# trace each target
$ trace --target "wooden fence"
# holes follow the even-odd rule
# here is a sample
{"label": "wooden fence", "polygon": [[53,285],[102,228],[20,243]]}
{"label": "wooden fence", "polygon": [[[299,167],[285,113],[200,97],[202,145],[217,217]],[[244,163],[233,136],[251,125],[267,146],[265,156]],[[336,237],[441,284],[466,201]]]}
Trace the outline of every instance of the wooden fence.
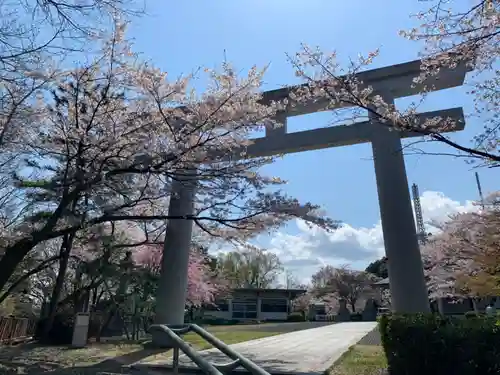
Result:
{"label": "wooden fence", "polygon": [[36,327],[36,320],[32,319],[19,317],[8,316],[6,317],[0,317],[0,344],[10,344],[23,341],[28,340],[34,335]]}

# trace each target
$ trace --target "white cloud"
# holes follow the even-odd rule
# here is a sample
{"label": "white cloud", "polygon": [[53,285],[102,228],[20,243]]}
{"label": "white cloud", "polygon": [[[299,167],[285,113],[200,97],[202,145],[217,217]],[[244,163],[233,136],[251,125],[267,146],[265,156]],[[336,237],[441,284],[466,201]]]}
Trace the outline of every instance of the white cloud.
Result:
{"label": "white cloud", "polygon": [[467,201],[462,204],[446,196],[441,192],[425,191],[420,198],[423,215],[426,225],[430,231],[436,230],[429,224],[433,222],[442,223],[448,220],[451,215],[459,213],[474,211],[478,209],[478,206],[474,204],[474,201]]}
{"label": "white cloud", "polygon": [[[317,227],[311,228],[298,219],[296,222],[299,233],[294,235],[280,232],[271,238],[269,250],[278,254],[286,269],[291,271],[303,282],[309,280],[310,276],[323,265],[330,264],[336,266],[344,264],[350,265],[354,268],[363,268],[370,262],[379,258],[384,254],[384,248],[381,223],[379,222],[368,228],[362,227],[353,227],[347,223],[333,233],[329,233]],[[472,201],[461,202],[455,201],[440,192],[427,191],[422,194],[420,199],[425,222],[444,222],[453,214],[477,210]],[[429,231],[433,231],[432,227],[428,226]]]}

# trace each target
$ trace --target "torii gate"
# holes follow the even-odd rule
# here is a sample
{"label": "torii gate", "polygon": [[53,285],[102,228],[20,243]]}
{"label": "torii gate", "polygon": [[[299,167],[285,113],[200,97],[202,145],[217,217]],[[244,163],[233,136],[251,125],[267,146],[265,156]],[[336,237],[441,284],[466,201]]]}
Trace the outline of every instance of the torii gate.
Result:
{"label": "torii gate", "polygon": [[[287,117],[312,113],[326,110],[326,103],[315,102],[280,113],[278,120],[284,126],[266,130],[265,137],[257,138],[247,150],[247,157],[267,156],[336,147],[370,142],[372,146],[385,250],[388,261],[393,310],[397,312],[430,312],[428,296],[413,214],[401,142],[401,138],[422,136],[421,134],[390,131],[387,126],[372,120],[345,126],[338,126],[288,133],[286,127]],[[187,283],[187,269],[193,222],[189,220],[172,220],[168,221],[161,276],[156,299],[156,324],[183,325]],[[413,85],[413,78],[420,74],[421,60],[409,62],[359,73],[359,79],[374,89],[374,93],[382,96],[387,103],[394,103],[394,99],[419,94],[421,87]],[[169,210],[170,216],[187,216],[193,214],[195,190],[193,184],[185,183],[180,179],[173,182]],[[442,69],[438,75],[425,82],[434,91],[461,86],[469,69],[465,63],[453,69]],[[454,119],[457,125],[448,131],[463,130],[465,125],[462,107],[418,114],[420,122],[436,116]],[[297,86],[264,92],[263,103],[287,98]]]}

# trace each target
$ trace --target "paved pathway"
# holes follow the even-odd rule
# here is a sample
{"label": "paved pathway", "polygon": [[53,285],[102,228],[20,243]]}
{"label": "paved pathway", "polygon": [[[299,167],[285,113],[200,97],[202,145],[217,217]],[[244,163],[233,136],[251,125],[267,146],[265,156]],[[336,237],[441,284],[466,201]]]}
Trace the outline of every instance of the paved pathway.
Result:
{"label": "paved pathway", "polygon": [[381,335],[378,327],[375,327],[375,328],[358,342],[358,344],[362,345],[377,346],[382,345]]}
{"label": "paved pathway", "polygon": [[[351,346],[355,344],[375,328],[377,323],[373,322],[348,322],[328,325],[321,327],[282,334],[278,335],[231,345],[233,349],[254,362],[272,374],[322,374]],[[167,360],[141,361],[131,366],[137,369],[149,369],[153,370],[170,369],[172,364],[171,359]],[[217,364],[230,362],[229,358],[216,349],[211,349],[200,352],[204,357]],[[183,354],[180,358],[181,369],[193,370],[196,366]]]}

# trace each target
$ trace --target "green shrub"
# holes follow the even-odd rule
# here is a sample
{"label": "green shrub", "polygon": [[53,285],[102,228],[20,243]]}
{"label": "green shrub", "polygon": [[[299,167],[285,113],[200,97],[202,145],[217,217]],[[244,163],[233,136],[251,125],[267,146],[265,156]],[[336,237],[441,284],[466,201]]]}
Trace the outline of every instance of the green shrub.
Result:
{"label": "green shrub", "polygon": [[464,314],[465,318],[470,319],[479,317],[478,316],[478,314],[476,312],[472,311],[468,311]]}
{"label": "green shrub", "polygon": [[302,322],[306,321],[305,315],[303,313],[299,312],[293,312],[288,315],[287,320],[289,322]]}
{"label": "green shrub", "polygon": [[482,312],[468,311],[464,314],[466,319],[469,319],[482,318],[486,317],[486,314]]}
{"label": "green shrub", "polygon": [[356,322],[362,321],[363,319],[363,317],[361,313],[351,313],[350,316],[350,320]]}
{"label": "green shrub", "polygon": [[495,319],[488,318],[474,319],[463,319],[431,315],[415,314],[413,315],[387,315],[380,318],[380,329],[384,350],[386,354],[391,375],[446,375],[450,374],[471,375],[500,375],[500,327],[496,325]]}

